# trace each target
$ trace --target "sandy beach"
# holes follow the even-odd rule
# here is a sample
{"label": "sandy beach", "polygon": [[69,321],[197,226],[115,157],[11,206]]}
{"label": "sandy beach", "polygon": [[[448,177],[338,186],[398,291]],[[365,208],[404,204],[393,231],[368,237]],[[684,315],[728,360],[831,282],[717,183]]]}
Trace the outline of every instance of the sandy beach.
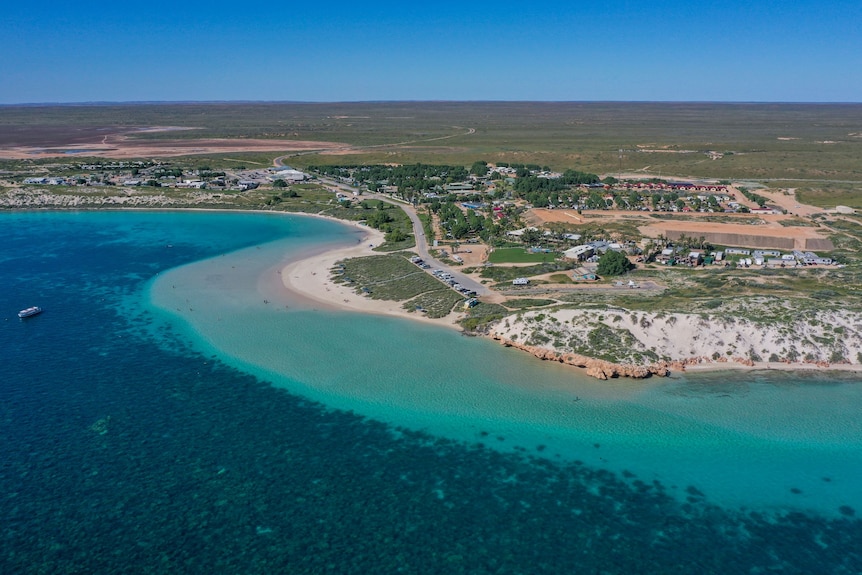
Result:
{"label": "sandy beach", "polygon": [[[695,372],[739,370],[811,370],[861,371],[862,365],[851,363],[831,363],[821,356],[812,361],[755,361],[723,352],[718,361],[709,356],[717,349],[721,349],[726,341],[745,341],[747,345],[756,345],[759,350],[781,349],[782,336],[789,336],[774,325],[765,329],[743,320],[730,324],[714,321],[706,325],[700,317],[673,313],[675,326],[667,325],[653,314],[641,314],[650,319],[642,324],[630,321],[624,316],[618,318],[643,345],[657,345],[661,355],[673,357],[671,372]],[[362,232],[362,239],[355,244],[330,250],[291,262],[280,270],[282,284],[290,293],[328,309],[393,316],[457,329],[460,314],[453,313],[444,318],[434,319],[403,309],[403,302],[373,299],[356,293],[352,287],[334,282],[330,272],[339,260],[380,254],[372,249],[384,242],[384,233],[368,227],[338,220],[342,224],[353,225]],[[533,321],[521,322],[511,316],[495,329],[495,334],[525,342],[529,337],[529,332],[537,327]],[[842,313],[829,316],[829,323],[843,326],[848,332],[844,343],[855,351],[862,351],[862,333],[857,334],[854,328],[855,317],[843,317]],[[583,313],[573,310],[560,311],[554,314],[560,322],[545,329],[559,329],[560,324],[573,327],[572,320]],[[587,334],[573,328],[570,337],[586,338]],[[813,329],[803,323],[792,328],[803,332]],[[616,328],[616,322],[609,321],[609,313],[597,314]],[[808,354],[820,351],[813,347],[801,351]],[[596,309],[588,315],[596,318]]]}
{"label": "sandy beach", "polygon": [[[451,313],[445,318],[429,318],[418,312],[411,312],[403,308],[403,302],[373,299],[356,293],[350,286],[336,283],[331,279],[331,270],[338,261],[349,258],[376,255],[380,255],[372,249],[384,243],[384,234],[377,230],[356,224],[352,224],[363,231],[363,240],[354,245],[335,249],[290,263],[281,270],[282,283],[287,290],[308,300],[313,301],[328,309],[341,310],[392,316],[430,323],[449,328],[456,328],[460,314]],[[343,224],[352,225],[342,220],[336,220]]]}

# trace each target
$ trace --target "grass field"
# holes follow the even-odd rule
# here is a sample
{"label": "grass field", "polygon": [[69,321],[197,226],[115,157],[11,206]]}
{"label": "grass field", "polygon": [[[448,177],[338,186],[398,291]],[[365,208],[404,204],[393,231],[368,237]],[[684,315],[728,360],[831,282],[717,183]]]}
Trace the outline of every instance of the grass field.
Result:
{"label": "grass field", "polygon": [[559,254],[553,253],[532,253],[521,247],[515,248],[497,248],[489,254],[488,261],[495,264],[516,263],[539,263],[555,261]]}

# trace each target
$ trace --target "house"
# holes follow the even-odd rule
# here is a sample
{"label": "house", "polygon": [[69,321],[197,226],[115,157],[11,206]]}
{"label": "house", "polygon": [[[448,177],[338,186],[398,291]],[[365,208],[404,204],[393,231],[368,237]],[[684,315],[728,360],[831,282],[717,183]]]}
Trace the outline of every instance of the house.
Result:
{"label": "house", "polygon": [[610,247],[610,243],[606,241],[602,240],[597,240],[586,244],[593,248],[595,252],[604,254]]}
{"label": "house", "polygon": [[575,260],[579,261],[588,257],[594,253],[594,248],[590,245],[578,245],[567,250],[563,252],[563,257],[566,259]]}
{"label": "house", "polygon": [[205,187],[205,182],[198,180],[183,180],[183,182],[177,183],[176,188],[192,188],[201,189]]}
{"label": "house", "polygon": [[673,248],[664,248],[655,258],[656,262],[666,265],[674,261],[674,257],[675,251]]}
{"label": "house", "polygon": [[779,209],[771,207],[759,207],[757,208],[750,208],[750,213],[756,214],[767,215],[774,215],[782,213]]}
{"label": "house", "polygon": [[538,231],[538,228],[534,227],[527,227],[529,228],[524,228],[517,230],[510,231],[506,232],[507,237],[508,236],[515,237],[521,237],[526,232],[524,231],[531,230]]}
{"label": "house", "polygon": [[802,259],[803,263],[807,265],[830,265],[835,262],[830,258],[820,257],[812,252],[805,252]]}

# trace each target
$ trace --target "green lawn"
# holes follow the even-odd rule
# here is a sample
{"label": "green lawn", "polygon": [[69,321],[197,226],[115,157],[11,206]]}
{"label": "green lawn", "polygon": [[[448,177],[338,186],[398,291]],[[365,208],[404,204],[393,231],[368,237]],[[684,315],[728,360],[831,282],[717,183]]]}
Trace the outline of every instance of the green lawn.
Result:
{"label": "green lawn", "polygon": [[508,263],[540,263],[553,261],[558,257],[558,253],[531,253],[523,248],[497,248],[488,256],[488,261],[495,264]]}

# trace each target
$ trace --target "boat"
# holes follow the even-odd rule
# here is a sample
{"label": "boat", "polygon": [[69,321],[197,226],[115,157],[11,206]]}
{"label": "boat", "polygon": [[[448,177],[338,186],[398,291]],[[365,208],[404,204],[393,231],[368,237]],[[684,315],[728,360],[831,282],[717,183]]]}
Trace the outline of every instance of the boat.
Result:
{"label": "boat", "polygon": [[22,310],[18,312],[18,318],[25,318],[37,315],[43,312],[42,308],[37,306],[33,306]]}

